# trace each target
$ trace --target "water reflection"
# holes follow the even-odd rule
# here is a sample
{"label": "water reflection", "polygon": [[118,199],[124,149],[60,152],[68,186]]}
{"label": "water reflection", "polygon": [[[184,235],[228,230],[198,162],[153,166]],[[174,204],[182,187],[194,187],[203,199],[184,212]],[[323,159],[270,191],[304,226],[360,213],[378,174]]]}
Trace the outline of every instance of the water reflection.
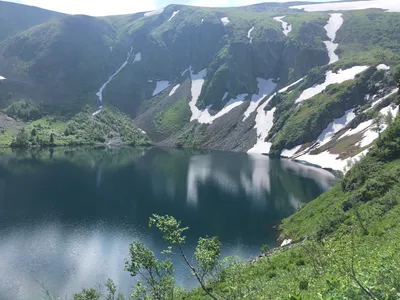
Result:
{"label": "water reflection", "polygon": [[[138,238],[155,251],[165,248],[162,242],[147,226],[148,218],[153,213],[173,215],[191,228],[187,240],[187,249],[192,250],[199,236],[215,235],[220,237],[225,255],[236,255],[246,258],[257,253],[262,244],[274,244],[278,233],[272,228],[283,218],[294,212],[298,207],[316,197],[335,182],[334,176],[326,171],[283,160],[271,160],[266,156],[234,153],[199,151],[183,151],[153,148],[147,151],[140,149],[109,150],[95,149],[57,149],[51,154],[47,151],[12,153],[0,159],[0,299],[37,299],[42,291],[36,281],[42,281],[60,297],[68,296],[84,287],[96,287],[111,276],[127,292],[134,281],[123,271],[125,259],[128,255],[128,244]],[[181,265],[177,264],[178,282],[188,284],[187,275]]]}

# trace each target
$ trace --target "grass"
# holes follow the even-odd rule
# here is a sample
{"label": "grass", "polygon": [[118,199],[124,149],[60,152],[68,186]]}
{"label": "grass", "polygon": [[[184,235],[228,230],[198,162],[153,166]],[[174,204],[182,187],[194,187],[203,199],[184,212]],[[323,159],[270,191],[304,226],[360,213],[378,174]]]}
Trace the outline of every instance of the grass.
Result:
{"label": "grass", "polygon": [[176,132],[183,128],[184,125],[190,121],[190,110],[188,105],[188,101],[184,98],[181,98],[173,105],[158,113],[155,120],[154,119],[155,126],[158,132],[163,133],[171,133]]}

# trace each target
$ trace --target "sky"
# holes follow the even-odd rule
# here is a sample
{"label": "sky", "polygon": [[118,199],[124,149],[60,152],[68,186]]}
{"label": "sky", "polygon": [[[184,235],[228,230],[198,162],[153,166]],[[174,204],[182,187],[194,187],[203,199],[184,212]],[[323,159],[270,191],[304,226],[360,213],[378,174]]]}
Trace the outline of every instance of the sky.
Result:
{"label": "sky", "polygon": [[[288,0],[228,0],[6,0],[9,2],[13,2],[30,5],[70,14],[85,14],[94,16],[98,16],[122,14],[154,10],[158,8],[164,7],[170,4],[182,4],[198,6],[225,7],[228,6],[240,6],[253,4],[263,2],[288,2]],[[316,2],[320,2],[324,0],[313,0]]]}

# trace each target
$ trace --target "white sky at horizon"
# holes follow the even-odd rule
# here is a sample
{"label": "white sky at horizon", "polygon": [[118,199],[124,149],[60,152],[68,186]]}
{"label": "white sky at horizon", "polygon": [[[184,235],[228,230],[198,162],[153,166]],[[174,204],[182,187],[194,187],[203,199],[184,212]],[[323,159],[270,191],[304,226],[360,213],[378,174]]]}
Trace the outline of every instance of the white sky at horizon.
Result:
{"label": "white sky at horizon", "polygon": [[[95,16],[115,15],[149,11],[164,7],[170,4],[183,4],[197,6],[222,7],[237,6],[242,6],[265,2],[282,2],[301,1],[299,0],[218,0],[147,0],[143,1],[139,0],[5,0],[5,1],[40,7],[51,10],[71,14],[85,14]],[[333,1],[334,0],[310,0],[308,1],[319,2]]]}

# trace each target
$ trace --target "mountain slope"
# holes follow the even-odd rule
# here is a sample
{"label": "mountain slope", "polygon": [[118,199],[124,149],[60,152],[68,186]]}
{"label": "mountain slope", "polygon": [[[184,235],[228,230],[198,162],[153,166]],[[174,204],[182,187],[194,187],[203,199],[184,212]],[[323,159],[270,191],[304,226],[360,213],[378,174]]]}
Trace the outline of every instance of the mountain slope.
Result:
{"label": "mountain slope", "polygon": [[[136,125],[146,132],[155,143],[170,146],[196,147],[259,153],[288,157],[329,168],[343,171],[350,159],[369,149],[378,135],[373,133],[373,120],[379,113],[397,115],[398,105],[393,101],[397,92],[396,78],[400,64],[399,50],[400,38],[397,29],[400,24],[400,14],[377,9],[333,11],[327,8],[346,4],[318,4],[302,5],[307,11],[294,7],[292,3],[267,3],[235,8],[204,8],[181,5],[170,5],[163,9],[151,12],[99,18],[84,16],[68,16],[38,25],[0,42],[0,76],[5,77],[0,86],[0,104],[3,108],[18,100],[29,98],[47,107],[47,111],[64,116],[76,114],[88,103],[95,115],[105,106],[115,107],[133,117]],[[386,2],[374,2],[372,7],[386,7]],[[363,3],[352,2],[350,6],[353,10]]]}
{"label": "mountain slope", "polygon": [[35,7],[28,6],[24,6],[17,4],[8,2],[0,1],[0,18],[1,22],[0,33],[0,42],[16,34],[24,31],[32,27],[49,21],[53,19],[61,18],[64,14],[59,13]]}

